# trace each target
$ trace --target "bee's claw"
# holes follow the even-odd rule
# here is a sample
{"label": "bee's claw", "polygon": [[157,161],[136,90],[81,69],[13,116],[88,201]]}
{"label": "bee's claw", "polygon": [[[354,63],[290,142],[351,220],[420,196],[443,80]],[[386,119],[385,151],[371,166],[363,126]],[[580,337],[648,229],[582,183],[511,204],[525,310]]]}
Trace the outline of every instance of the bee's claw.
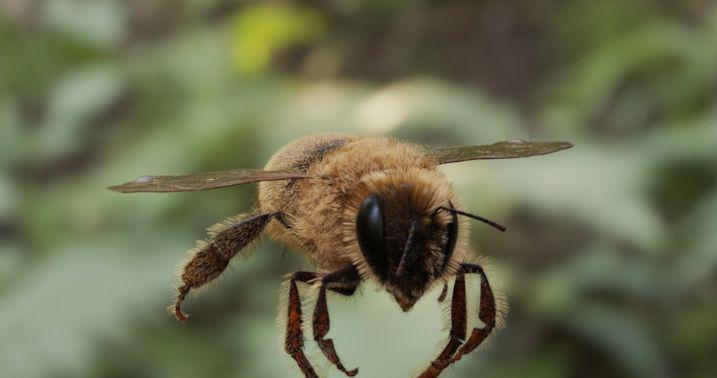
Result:
{"label": "bee's claw", "polygon": [[189,292],[189,288],[185,285],[178,289],[179,293],[173,306],[170,307],[170,310],[173,314],[180,322],[185,323],[188,319],[189,315],[185,313],[181,310],[181,305],[184,300]]}
{"label": "bee's claw", "polygon": [[186,323],[188,319],[189,315],[182,312],[180,308],[177,307],[179,306],[175,306],[174,312],[174,316],[182,323]]}

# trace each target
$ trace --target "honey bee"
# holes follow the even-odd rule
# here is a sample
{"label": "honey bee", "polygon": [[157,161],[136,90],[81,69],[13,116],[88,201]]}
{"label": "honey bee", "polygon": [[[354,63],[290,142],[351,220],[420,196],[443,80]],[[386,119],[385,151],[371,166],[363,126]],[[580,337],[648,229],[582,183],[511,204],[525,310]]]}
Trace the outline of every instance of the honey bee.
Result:
{"label": "honey bee", "polygon": [[[404,312],[409,311],[420,298],[436,284],[444,284],[439,301],[447,296],[448,281],[453,279],[450,307],[450,331],[445,347],[422,373],[420,378],[437,377],[448,366],[476,348],[488,337],[502,316],[500,304],[481,265],[472,263],[466,251],[468,225],[464,219],[472,218],[504,231],[504,227],[495,222],[462,210],[449,179],[438,169],[438,165],[469,160],[517,158],[548,154],[572,147],[568,142],[528,142],[513,140],[486,145],[433,150],[389,137],[364,137],[335,133],[327,133],[309,136],[293,141],[274,154],[263,170],[238,169],[178,176],[145,176],[128,183],[108,188],[118,192],[170,192],[202,190],[258,182],[258,205],[255,210],[228,219],[209,228],[209,240],[199,242],[190,253],[191,258],[181,270],[181,285],[171,311],[182,323],[188,319],[180,307],[190,291],[202,287],[222,274],[233,257],[246,251],[249,244],[265,232],[273,239],[305,255],[317,268],[317,272],[297,271],[287,277],[286,311],[278,316],[286,318],[284,349],[296,362],[305,377],[319,377],[305,354],[300,284],[312,285],[318,290],[312,319],[314,340],[327,359],[347,376],[355,376],[359,370],[345,368],[336,351],[333,340],[325,338],[330,326],[326,290],[350,297],[363,281],[371,281],[386,289]],[[483,325],[467,330],[466,274],[480,277],[480,296],[476,311]]]}

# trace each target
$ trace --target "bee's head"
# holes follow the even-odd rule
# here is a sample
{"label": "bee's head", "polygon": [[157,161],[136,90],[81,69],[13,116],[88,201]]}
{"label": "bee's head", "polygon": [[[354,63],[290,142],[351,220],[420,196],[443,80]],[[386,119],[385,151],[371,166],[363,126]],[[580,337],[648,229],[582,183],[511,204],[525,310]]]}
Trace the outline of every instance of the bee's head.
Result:
{"label": "bee's head", "polygon": [[457,267],[458,256],[454,253],[460,237],[465,237],[466,228],[460,226],[456,212],[438,211],[440,207],[452,208],[454,202],[452,190],[446,179],[438,173],[419,170],[412,172],[382,172],[366,179],[355,200],[356,209],[352,211],[356,243],[360,251],[359,266],[374,276],[393,296],[404,311],[408,311],[436,280],[454,272]]}

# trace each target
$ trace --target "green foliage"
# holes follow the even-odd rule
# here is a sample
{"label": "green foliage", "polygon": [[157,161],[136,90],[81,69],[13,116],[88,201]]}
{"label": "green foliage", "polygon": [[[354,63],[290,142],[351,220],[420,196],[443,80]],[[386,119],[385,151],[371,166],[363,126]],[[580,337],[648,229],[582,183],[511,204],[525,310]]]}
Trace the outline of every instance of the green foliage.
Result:
{"label": "green foliage", "polygon": [[261,4],[245,8],[238,13],[232,27],[234,60],[239,71],[249,73],[259,72],[267,68],[274,53],[297,43],[315,40],[324,33],[325,26],[321,13],[306,9],[299,9],[273,4]]}

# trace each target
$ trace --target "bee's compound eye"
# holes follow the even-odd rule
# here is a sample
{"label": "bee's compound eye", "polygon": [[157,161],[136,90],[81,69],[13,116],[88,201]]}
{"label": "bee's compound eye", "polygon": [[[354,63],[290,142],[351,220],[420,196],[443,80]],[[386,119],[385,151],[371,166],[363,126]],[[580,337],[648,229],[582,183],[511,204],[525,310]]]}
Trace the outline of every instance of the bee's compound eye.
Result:
{"label": "bee's compound eye", "polygon": [[357,231],[360,232],[369,238],[377,238],[383,240],[383,217],[380,205],[376,196],[370,196],[365,198],[360,207],[357,216]]}
{"label": "bee's compound eye", "polygon": [[360,248],[367,262],[376,275],[380,277],[385,277],[386,271],[386,253],[384,233],[384,221],[380,202],[376,195],[365,197],[357,213],[356,226],[357,240]]}

